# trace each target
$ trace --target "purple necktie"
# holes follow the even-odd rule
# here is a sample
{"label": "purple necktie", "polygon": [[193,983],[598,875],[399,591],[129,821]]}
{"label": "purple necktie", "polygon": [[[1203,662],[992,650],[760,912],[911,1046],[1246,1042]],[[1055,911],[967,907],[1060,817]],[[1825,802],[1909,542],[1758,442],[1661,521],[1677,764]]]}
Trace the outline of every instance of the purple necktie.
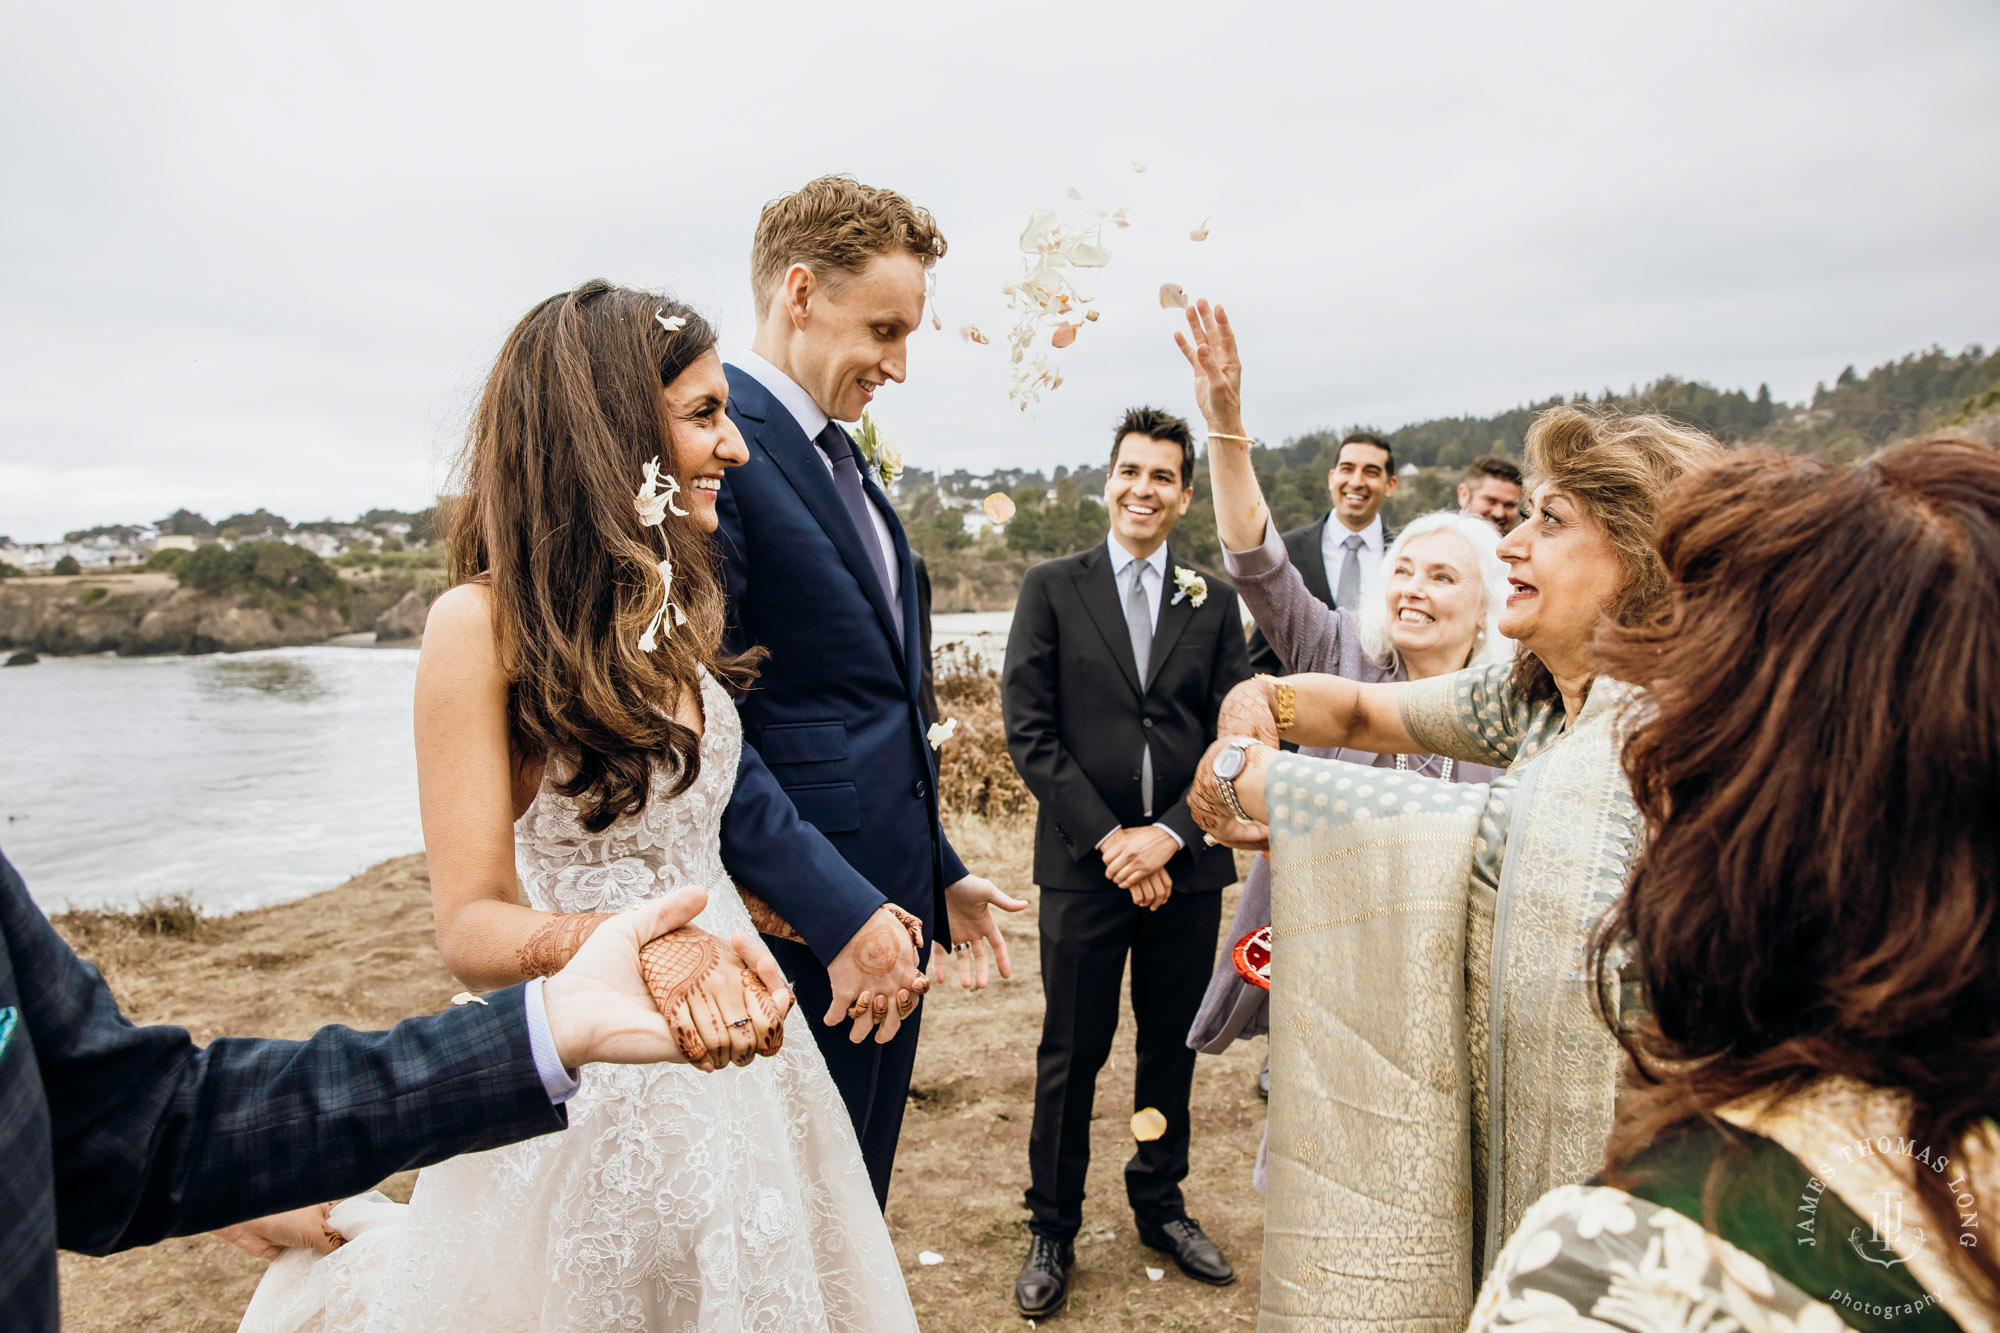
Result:
{"label": "purple necktie", "polygon": [[833,481],[861,542],[868,553],[885,600],[889,603],[899,649],[903,638],[900,610],[891,594],[892,586],[885,552],[874,528],[860,472],[859,460],[853,445],[837,422],[829,421],[814,441],[830,462]]}

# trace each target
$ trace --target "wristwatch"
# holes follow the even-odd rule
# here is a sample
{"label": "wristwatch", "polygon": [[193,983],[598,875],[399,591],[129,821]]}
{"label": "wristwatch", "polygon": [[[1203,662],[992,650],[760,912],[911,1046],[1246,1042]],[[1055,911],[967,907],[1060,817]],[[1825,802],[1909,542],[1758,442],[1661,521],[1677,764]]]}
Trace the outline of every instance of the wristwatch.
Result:
{"label": "wristwatch", "polygon": [[1247,752],[1252,747],[1262,748],[1262,742],[1252,738],[1232,738],[1227,741],[1223,749],[1216,757],[1213,767],[1219,791],[1225,803],[1236,818],[1246,824],[1257,823],[1244,810],[1234,789],[1233,780],[1242,774],[1247,764]]}

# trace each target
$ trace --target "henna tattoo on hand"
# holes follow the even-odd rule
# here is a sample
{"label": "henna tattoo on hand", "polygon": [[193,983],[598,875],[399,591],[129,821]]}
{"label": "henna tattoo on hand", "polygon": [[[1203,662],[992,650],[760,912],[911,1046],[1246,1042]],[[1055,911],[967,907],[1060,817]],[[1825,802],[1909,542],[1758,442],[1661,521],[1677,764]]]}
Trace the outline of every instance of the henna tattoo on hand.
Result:
{"label": "henna tattoo on hand", "polygon": [[601,923],[611,916],[607,913],[554,914],[517,950],[516,961],[527,977],[548,976],[560,971]]}
{"label": "henna tattoo on hand", "polygon": [[640,970],[648,989],[663,1015],[670,1015],[722,961],[722,945],[715,937],[693,926],[684,926],[648,941],[639,951]]}

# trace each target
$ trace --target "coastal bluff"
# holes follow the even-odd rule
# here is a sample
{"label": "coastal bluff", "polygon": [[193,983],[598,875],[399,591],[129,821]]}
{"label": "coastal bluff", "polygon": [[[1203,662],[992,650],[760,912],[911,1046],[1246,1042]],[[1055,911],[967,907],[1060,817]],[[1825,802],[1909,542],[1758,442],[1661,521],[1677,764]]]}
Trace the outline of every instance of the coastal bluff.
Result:
{"label": "coastal bluff", "polygon": [[409,639],[420,632],[431,594],[402,577],[366,576],[344,580],[344,597],[310,593],[281,598],[245,593],[212,594],[181,586],[170,573],[134,571],[0,580],[0,651],[26,650],[45,655],[78,655],[114,652],[122,656],[223,653],[322,643],[341,634],[375,631],[382,640]]}

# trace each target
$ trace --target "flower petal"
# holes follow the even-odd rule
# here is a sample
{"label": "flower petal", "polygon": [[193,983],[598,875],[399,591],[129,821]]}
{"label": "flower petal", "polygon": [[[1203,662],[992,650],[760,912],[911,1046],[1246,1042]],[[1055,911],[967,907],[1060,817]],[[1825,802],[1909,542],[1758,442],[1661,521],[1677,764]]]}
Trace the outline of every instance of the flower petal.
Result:
{"label": "flower petal", "polygon": [[1159,300],[1161,308],[1187,308],[1188,301],[1185,291],[1177,284],[1169,282],[1161,285],[1159,292]]}
{"label": "flower petal", "polygon": [[671,334],[679,332],[687,323],[686,317],[678,315],[672,316],[666,316],[663,307],[656,311],[654,318],[667,333]]}
{"label": "flower petal", "polygon": [[978,345],[988,345],[990,341],[974,324],[966,324],[961,327],[959,331],[961,337],[965,342]]}
{"label": "flower petal", "polygon": [[1209,235],[1209,223],[1211,219],[1205,217],[1199,225],[1189,232],[1190,241],[1199,242],[1205,241]]}
{"label": "flower petal", "polygon": [[1143,174],[1147,169],[1146,164],[1137,160],[1132,160],[1131,167],[1135,174]]}
{"label": "flower petal", "polygon": [[985,514],[996,526],[1005,526],[1016,514],[1016,504],[1005,492],[994,492],[985,497],[982,507]]}
{"label": "flower petal", "polygon": [[1054,332],[1051,338],[1051,345],[1058,349],[1066,348],[1074,342],[1078,326],[1073,324],[1065,324],[1058,327]]}

